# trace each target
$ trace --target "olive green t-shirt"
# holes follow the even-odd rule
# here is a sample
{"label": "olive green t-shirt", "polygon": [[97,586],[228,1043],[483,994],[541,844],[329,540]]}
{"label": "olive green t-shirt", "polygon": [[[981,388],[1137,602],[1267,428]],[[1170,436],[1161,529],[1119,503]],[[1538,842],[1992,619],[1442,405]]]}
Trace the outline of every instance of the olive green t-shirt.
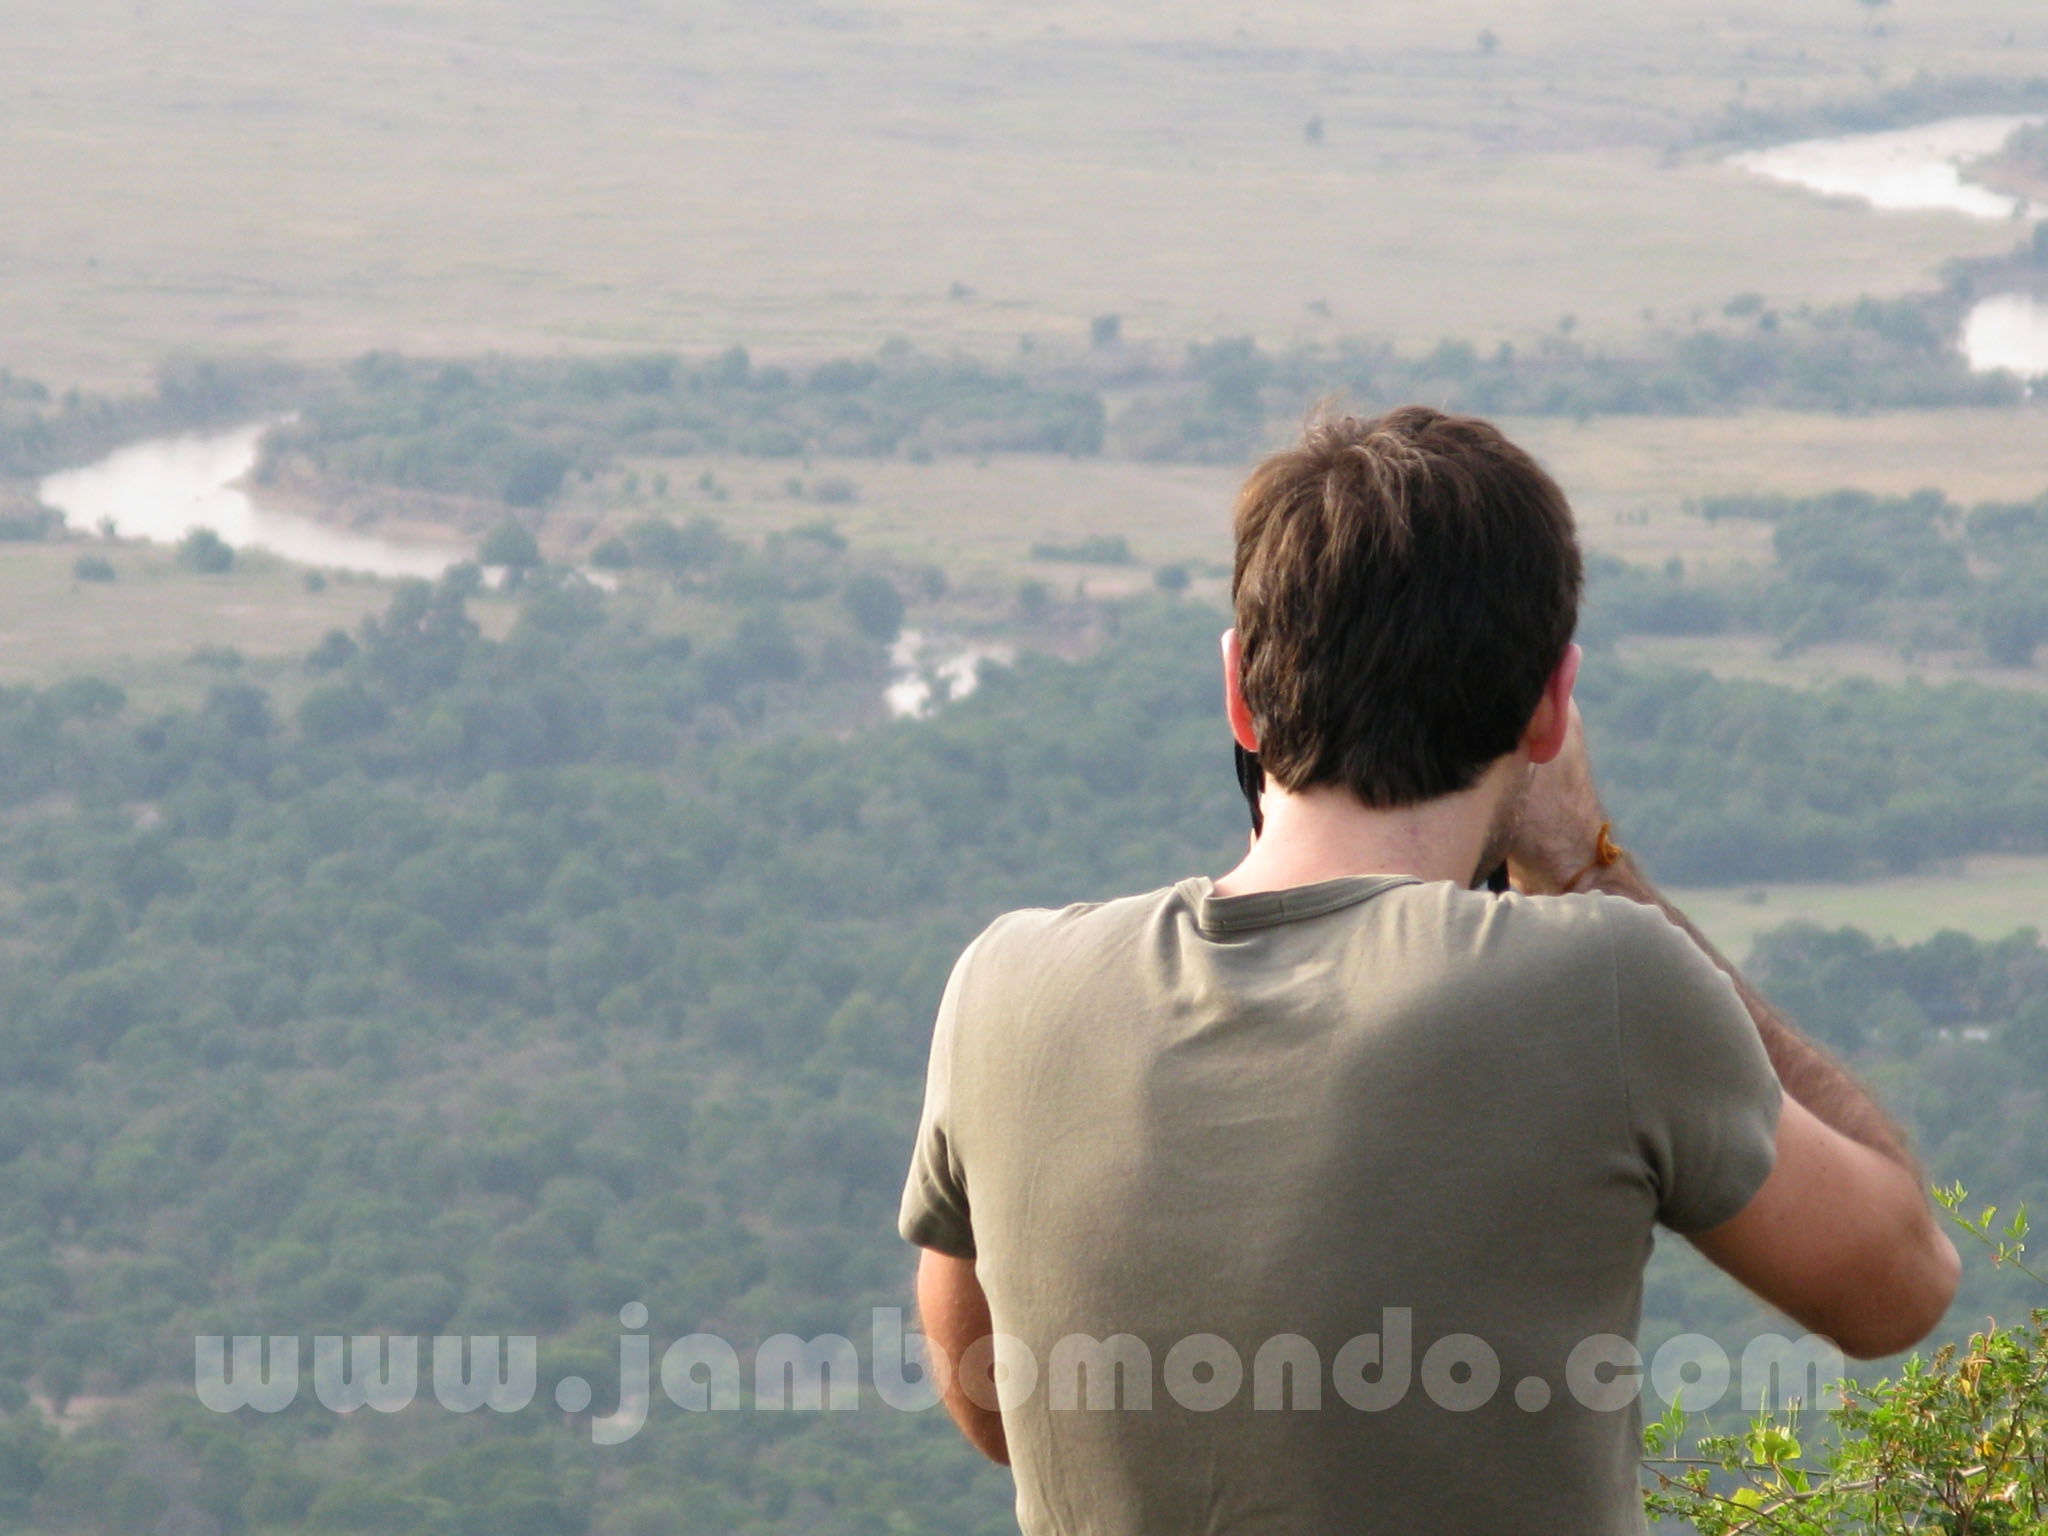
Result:
{"label": "olive green t-shirt", "polygon": [[1656,910],[1614,897],[1496,895],[1395,876],[1354,876],[1283,891],[1217,897],[1201,877],[1138,897],[1002,916],[958,960],[938,1012],[925,1105],[898,1223],[906,1240],[976,1262],[1008,1378],[1002,1407],[1022,1529],[1031,1536],[1215,1536],[1225,1533],[1590,1536],[1641,1532],[1639,1411],[1614,1346],[1635,1336],[1654,1225],[1699,1232],[1741,1211],[1771,1169],[1781,1090],[1732,983]]}

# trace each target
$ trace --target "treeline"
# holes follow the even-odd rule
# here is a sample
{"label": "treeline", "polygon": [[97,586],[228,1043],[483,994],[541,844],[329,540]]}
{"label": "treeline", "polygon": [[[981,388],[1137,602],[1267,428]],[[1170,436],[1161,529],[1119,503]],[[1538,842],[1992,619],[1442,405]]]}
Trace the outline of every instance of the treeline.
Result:
{"label": "treeline", "polygon": [[1592,346],[1570,334],[1569,323],[1529,344],[1482,348],[1454,338],[1417,353],[1366,340],[1270,351],[1249,338],[1228,338],[1174,350],[1126,344],[1117,332],[1088,353],[1029,352],[1010,366],[926,356],[902,345],[811,366],[760,365],[739,347],[709,358],[654,354],[618,358],[426,360],[375,353],[310,391],[297,417],[268,436],[258,478],[311,477],[401,487],[540,508],[574,476],[598,474],[625,456],[898,457],[1027,452],[1226,462],[1254,452],[1319,400],[1334,396],[1369,410],[1419,398],[1482,414],[1569,416],[1702,413],[1754,407],[1826,411],[2020,405],[2025,395],[2013,375],[1974,373],[1949,341],[1960,312],[1953,293],[1779,312],[1752,295],[1738,296],[1722,315],[1621,350]]}
{"label": "treeline", "polygon": [[904,456],[1003,451],[1092,454],[1102,447],[1105,408],[1098,393],[1068,383],[887,347],[873,357],[835,360],[805,369],[755,365],[742,347],[698,361],[663,353],[611,359],[424,361],[383,353],[363,357],[305,403],[297,420],[275,430],[266,441],[258,479],[293,472],[487,498],[529,508],[550,501],[572,471],[604,469],[619,455]]}
{"label": "treeline", "polygon": [[1406,353],[1385,342],[1355,341],[1269,353],[1247,337],[1193,346],[1173,375],[1182,387],[1143,391],[1114,422],[1110,442],[1120,450],[1142,458],[1230,460],[1254,452],[1275,422],[1298,420],[1305,408],[1330,395],[1367,410],[1418,399],[1477,414],[1590,417],[1607,415],[1698,414],[1754,407],[1831,412],[2015,405],[2025,399],[2020,381],[2008,373],[1975,374],[1949,341],[1958,318],[1956,301],[1945,295],[1882,300],[1780,313],[1754,295],[1740,295],[1713,322],[1664,333],[1629,351],[1595,348],[1562,329],[1521,347],[1506,343],[1487,349],[1452,338],[1423,353]]}
{"label": "treeline", "polygon": [[89,461],[135,438],[214,426],[284,409],[304,386],[305,371],[271,359],[188,359],[165,365],[149,393],[117,397],[68,390],[57,394],[41,383],[0,370],[0,478],[30,479]]}
{"label": "treeline", "polygon": [[1753,495],[1705,498],[1692,508],[1710,521],[1745,519],[1770,523],[1775,564],[1769,572],[1688,576],[1681,560],[1656,570],[1597,555],[1590,560],[1586,638],[1604,642],[1621,634],[1712,635],[1740,631],[1766,633],[1788,654],[1825,641],[1874,639],[1913,657],[1939,652],[1973,652],[1998,666],[2027,667],[2048,637],[2048,493],[2027,502],[1987,502],[1966,510],[1932,489],[1899,498],[1845,490],[1812,497]]}
{"label": "treeline", "polygon": [[1947,117],[2048,111],[2048,77],[1938,76],[1923,70],[1907,81],[1853,96],[1808,103],[1774,105],[1756,101],[1736,101],[1706,125],[1699,136],[1703,142],[1766,145],[1805,138],[1878,131]]}
{"label": "treeline", "polygon": [[[2048,123],[2035,122],[2016,128],[1998,151],[1973,167],[1974,173],[1996,185],[2005,182],[2016,195],[2028,196],[2048,179]],[[2037,225],[2034,244],[2037,251],[2048,252],[2048,243],[2044,243]]]}

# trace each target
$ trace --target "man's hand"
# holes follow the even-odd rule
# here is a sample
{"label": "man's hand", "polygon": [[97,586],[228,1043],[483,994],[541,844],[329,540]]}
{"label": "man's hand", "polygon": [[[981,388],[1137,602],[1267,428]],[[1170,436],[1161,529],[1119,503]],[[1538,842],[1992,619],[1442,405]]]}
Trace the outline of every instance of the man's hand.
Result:
{"label": "man's hand", "polygon": [[1531,780],[1508,857],[1510,877],[1515,890],[1531,894],[1559,894],[1594,861],[1606,816],[1595,789],[1582,721],[1576,701],[1570,704],[1568,734],[1563,750],[1549,762],[1531,770]]}

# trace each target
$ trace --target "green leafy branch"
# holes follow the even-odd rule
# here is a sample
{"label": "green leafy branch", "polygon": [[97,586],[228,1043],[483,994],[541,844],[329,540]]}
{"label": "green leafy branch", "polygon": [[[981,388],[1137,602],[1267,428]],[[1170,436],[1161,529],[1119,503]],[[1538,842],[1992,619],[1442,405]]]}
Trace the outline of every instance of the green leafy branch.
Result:
{"label": "green leafy branch", "polygon": [[2010,1265],[2038,1283],[2048,1286],[2048,1279],[2024,1263],[2029,1224],[2026,1206],[2023,1201],[2002,1229],[1995,1226],[1999,1207],[1987,1205],[1973,1218],[1964,1210],[1968,1195],[1963,1185],[1959,1182],[1946,1186],[1934,1186],[1933,1196],[1956,1226],[1990,1250],[1994,1267]]}
{"label": "green leafy branch", "polygon": [[[1840,1403],[1826,1411],[1832,1444],[1811,1456],[1800,1438],[1800,1408],[1759,1411],[1743,1433],[1702,1436],[1694,1456],[1678,1456],[1689,1421],[1680,1403],[1645,1430],[1646,1508],[1653,1516],[1689,1520],[1703,1536],[1769,1533],[1773,1536],[1826,1536],[1849,1530],[1885,1533],[1945,1532],[1957,1536],[2044,1536],[2048,1531],[2048,1310],[2036,1310],[2027,1325],[1976,1332],[1962,1345],[1944,1345],[1928,1360],[1910,1356],[1895,1379],[1834,1384]],[[1995,1206],[1970,1216],[1963,1210],[1966,1192],[1957,1184],[1934,1192],[1944,1211],[1989,1249],[1995,1262],[2043,1279],[2023,1263],[2028,1226],[2024,1207],[2000,1227]]]}

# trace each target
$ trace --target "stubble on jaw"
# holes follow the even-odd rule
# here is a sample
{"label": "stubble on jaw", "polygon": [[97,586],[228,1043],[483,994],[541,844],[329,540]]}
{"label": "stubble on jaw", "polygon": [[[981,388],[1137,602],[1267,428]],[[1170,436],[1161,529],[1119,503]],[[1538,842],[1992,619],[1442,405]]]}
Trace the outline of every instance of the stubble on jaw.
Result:
{"label": "stubble on jaw", "polygon": [[1528,766],[1496,807],[1477,867],[1468,885],[1475,889],[1485,884],[1488,878],[1506,859],[1520,827],[1535,772],[1534,764]]}

